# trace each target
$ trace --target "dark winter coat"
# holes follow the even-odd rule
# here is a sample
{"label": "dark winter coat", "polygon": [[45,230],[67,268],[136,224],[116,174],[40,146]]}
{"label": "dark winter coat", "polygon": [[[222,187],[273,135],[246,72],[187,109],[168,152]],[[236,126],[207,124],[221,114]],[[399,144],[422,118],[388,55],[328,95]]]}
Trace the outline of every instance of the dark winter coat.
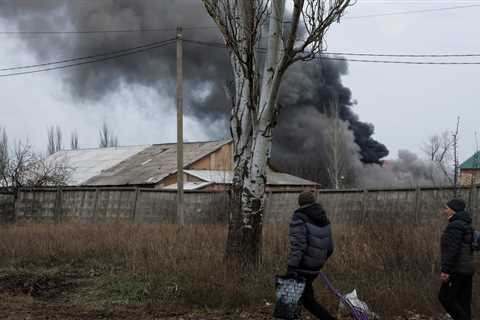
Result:
{"label": "dark winter coat", "polygon": [[315,203],[307,206],[302,207],[296,210],[292,218],[289,229],[289,238],[291,246],[291,250],[288,260],[288,268],[300,272],[310,274],[317,274],[323,266],[329,257],[333,252],[333,244],[331,226],[325,212],[319,204]]}
{"label": "dark winter coat", "polygon": [[471,246],[472,242],[473,229],[472,228],[472,219],[469,213],[463,211],[455,213],[449,220],[448,225],[444,231],[441,238],[441,271],[448,274],[455,274],[470,275],[474,274],[474,270],[473,251]]}

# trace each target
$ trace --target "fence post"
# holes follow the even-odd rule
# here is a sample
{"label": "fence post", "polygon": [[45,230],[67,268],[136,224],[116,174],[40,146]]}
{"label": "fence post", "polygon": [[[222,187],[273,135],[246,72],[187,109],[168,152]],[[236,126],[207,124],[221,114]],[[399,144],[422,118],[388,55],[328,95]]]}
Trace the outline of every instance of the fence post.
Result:
{"label": "fence post", "polygon": [[58,187],[56,192],[55,205],[54,210],[54,214],[55,222],[57,223],[61,221],[62,219],[62,191],[61,187]]}
{"label": "fence post", "polygon": [[475,189],[475,185],[473,184],[472,183],[469,190],[468,201],[468,209],[473,215],[473,194]]}
{"label": "fence post", "polygon": [[136,217],[137,205],[139,193],[139,188],[137,187],[136,186],[135,191],[134,202],[132,216],[132,222],[135,222]]}
{"label": "fence post", "polygon": [[366,221],[367,217],[367,212],[366,208],[367,208],[366,204],[367,202],[368,190],[366,189],[363,190],[362,199],[362,206],[361,217],[361,221],[364,223]]}
{"label": "fence post", "polygon": [[478,220],[479,215],[480,217],[480,213],[478,210],[479,192],[478,187],[479,189],[479,185],[474,185],[473,188],[472,202],[471,213],[473,220],[473,221],[475,224]]}
{"label": "fence post", "polygon": [[19,195],[19,189],[16,189],[13,194],[13,204],[12,211],[13,209],[12,216],[11,222],[15,223],[17,219],[17,202]]}
{"label": "fence post", "polygon": [[99,189],[97,188],[95,188],[94,204],[93,213],[93,221],[96,222],[97,222],[97,215],[98,199]]}
{"label": "fence post", "polygon": [[419,213],[420,199],[421,194],[421,190],[420,187],[417,187],[415,193],[415,207],[414,212],[415,218],[415,222],[418,222],[419,216],[418,218]]}

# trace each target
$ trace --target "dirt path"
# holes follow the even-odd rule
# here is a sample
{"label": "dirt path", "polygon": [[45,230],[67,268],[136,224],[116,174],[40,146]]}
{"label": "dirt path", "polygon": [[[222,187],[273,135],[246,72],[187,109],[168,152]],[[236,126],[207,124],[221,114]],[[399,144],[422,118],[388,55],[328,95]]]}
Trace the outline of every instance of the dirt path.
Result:
{"label": "dirt path", "polygon": [[[223,311],[202,309],[194,311],[186,307],[145,303],[118,303],[112,302],[110,297],[101,292],[111,279],[89,271],[75,270],[34,270],[36,271],[0,270],[0,319],[17,320],[89,320],[110,319],[123,320],[127,319],[146,320],[231,320],[235,319],[260,320],[272,319],[272,305],[264,306],[252,311]],[[396,317],[395,320],[433,320],[433,317],[423,317],[414,313],[402,317]],[[302,319],[307,320],[312,319],[310,315],[305,313]]]}
{"label": "dirt path", "polygon": [[[78,320],[114,319],[177,320],[191,320],[196,319],[212,320],[249,319],[256,320],[271,319],[271,308],[253,312],[238,311],[234,312],[209,311],[203,310],[194,312],[186,309],[170,307],[168,311],[160,306],[149,304],[115,304],[99,298],[99,289],[102,284],[102,278],[97,276],[91,276],[87,273],[79,271],[50,271],[30,272],[14,270],[0,270],[0,319],[19,320]],[[172,309],[179,310],[172,313]]]}
{"label": "dirt path", "polygon": [[48,320],[76,320],[116,319],[121,320],[125,319],[168,320],[197,320],[201,319],[208,320],[214,320],[247,319],[258,320],[271,319],[270,313],[265,313],[231,312],[227,313],[213,312],[168,312],[157,310],[155,308],[140,306],[121,306],[115,305],[102,307],[85,305],[66,304],[53,302],[39,301],[33,298],[23,297],[14,297],[2,295],[0,298],[1,303],[0,312],[0,319],[19,320]]}

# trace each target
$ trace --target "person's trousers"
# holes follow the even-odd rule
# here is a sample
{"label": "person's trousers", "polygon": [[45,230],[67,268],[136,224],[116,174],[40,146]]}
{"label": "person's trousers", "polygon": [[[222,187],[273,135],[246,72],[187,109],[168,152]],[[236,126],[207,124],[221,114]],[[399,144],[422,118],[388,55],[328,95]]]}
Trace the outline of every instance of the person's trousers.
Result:
{"label": "person's trousers", "polygon": [[448,282],[443,283],[440,289],[439,295],[439,299],[442,305],[449,315],[455,320],[471,320],[472,283],[472,275],[459,275],[451,274]]}
{"label": "person's trousers", "polygon": [[317,276],[315,275],[305,275],[301,274],[306,280],[306,285],[300,301],[305,308],[307,310],[311,313],[317,318],[323,320],[330,320],[335,319],[324,307],[317,302],[314,296],[313,283]]}

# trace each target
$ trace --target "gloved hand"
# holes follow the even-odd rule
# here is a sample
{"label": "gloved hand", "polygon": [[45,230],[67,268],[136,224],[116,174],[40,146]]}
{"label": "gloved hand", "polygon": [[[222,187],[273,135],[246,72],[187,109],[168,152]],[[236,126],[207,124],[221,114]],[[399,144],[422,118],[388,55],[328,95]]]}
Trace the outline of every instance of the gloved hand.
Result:
{"label": "gloved hand", "polygon": [[287,271],[285,275],[286,278],[296,278],[298,277],[298,273],[296,269],[294,267],[288,266],[287,269]]}

